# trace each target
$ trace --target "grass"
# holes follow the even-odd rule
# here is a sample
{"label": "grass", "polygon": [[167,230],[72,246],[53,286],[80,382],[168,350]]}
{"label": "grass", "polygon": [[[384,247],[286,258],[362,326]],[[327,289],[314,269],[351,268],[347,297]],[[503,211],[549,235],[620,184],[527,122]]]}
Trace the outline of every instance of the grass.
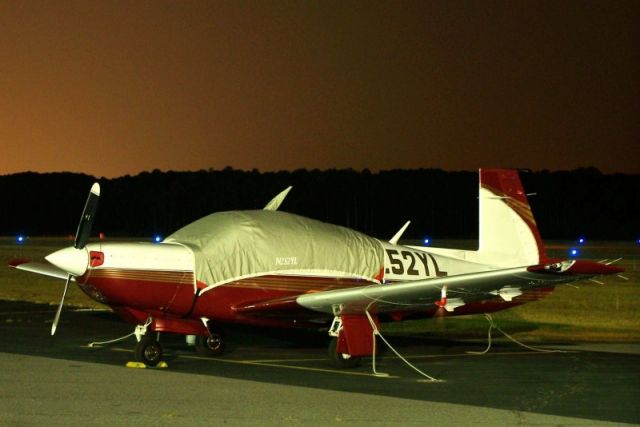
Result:
{"label": "grass", "polygon": [[[560,341],[564,342],[605,341],[627,342],[640,340],[640,247],[632,243],[624,244],[614,243],[596,244],[585,247],[582,253],[593,259],[615,258],[620,254],[626,258],[616,264],[625,268],[628,281],[615,276],[597,279],[606,283],[602,285],[589,281],[574,283],[578,288],[570,286],[560,286],[549,296],[542,300],[493,314],[499,326],[518,339],[529,341]],[[58,305],[64,285],[63,281],[15,270],[6,266],[10,259],[19,258],[38,260],[57,249],[71,245],[71,241],[60,238],[48,238],[30,239],[20,246],[13,238],[0,238],[0,299],[46,303]],[[383,325],[385,332],[407,335],[423,335],[452,338],[486,338],[487,322],[481,315],[397,322]],[[64,305],[82,307],[105,308],[85,295],[77,286],[70,286]],[[563,247],[557,247],[558,254],[552,254],[562,256]]]}
{"label": "grass", "polygon": [[[624,275],[628,281],[616,276],[597,278],[603,285],[588,281],[577,282],[570,286],[566,285],[557,287],[552,294],[541,300],[492,314],[498,325],[516,338],[527,341],[571,341],[578,342],[593,341],[640,342],[640,262],[637,258],[624,260],[615,264],[626,268]],[[473,338],[486,337],[488,323],[481,314],[473,316],[447,317],[441,319],[429,319],[409,321],[387,325],[386,330],[399,334],[426,334],[444,337]]]}
{"label": "grass", "polygon": [[[58,305],[64,288],[64,281],[14,269],[7,266],[8,262],[12,259],[28,258],[27,259],[42,261],[45,256],[56,250],[73,244],[72,240],[61,238],[39,238],[29,239],[21,245],[17,244],[14,238],[0,238],[0,300],[22,301]],[[70,306],[90,308],[105,308],[105,306],[89,298],[72,282],[65,299],[65,306]]]}

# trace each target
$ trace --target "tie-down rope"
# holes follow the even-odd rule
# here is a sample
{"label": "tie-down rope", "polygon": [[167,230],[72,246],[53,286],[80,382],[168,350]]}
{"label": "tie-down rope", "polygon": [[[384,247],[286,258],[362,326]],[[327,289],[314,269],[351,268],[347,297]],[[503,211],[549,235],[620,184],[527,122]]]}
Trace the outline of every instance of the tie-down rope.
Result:
{"label": "tie-down rope", "polygon": [[551,353],[560,353],[564,352],[563,350],[549,349],[545,349],[529,346],[517,340],[504,331],[497,325],[492,317],[489,313],[484,313],[485,317],[489,323],[488,336],[488,344],[485,350],[479,352],[473,351],[468,351],[465,353],[471,354],[480,355],[488,353],[492,346],[492,329],[495,329],[502,333],[508,339],[520,346],[527,349],[538,352]]}
{"label": "tie-down rope", "polygon": [[[140,325],[136,326],[136,327],[133,332],[122,337],[111,340],[99,342],[92,342],[88,344],[88,347],[103,346],[101,345],[111,344],[117,342],[123,341],[132,336],[136,334]],[[150,316],[142,327],[146,329],[152,323],[152,319]]]}
{"label": "tie-down rope", "polygon": [[425,373],[412,364],[397,351],[391,345],[382,335],[377,327],[370,314],[366,309],[365,313],[371,325],[372,329],[373,346],[372,361],[372,369],[375,376],[383,377],[389,375],[385,373],[381,373],[377,372],[376,365],[376,336],[379,336],[382,341],[395,353],[395,355],[411,368],[423,377],[427,378],[427,382],[443,382],[445,381],[433,377]]}

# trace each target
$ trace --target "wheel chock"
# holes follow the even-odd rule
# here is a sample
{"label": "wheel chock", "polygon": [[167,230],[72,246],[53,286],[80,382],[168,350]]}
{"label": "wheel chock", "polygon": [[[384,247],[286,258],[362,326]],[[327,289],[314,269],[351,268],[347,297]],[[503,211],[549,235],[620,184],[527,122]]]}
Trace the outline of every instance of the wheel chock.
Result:
{"label": "wheel chock", "polygon": [[154,369],[161,369],[168,368],[168,364],[164,361],[159,362],[156,366],[150,366],[140,362],[136,362],[130,361],[131,362],[127,362],[125,366],[128,368],[139,368],[143,369],[147,368]]}

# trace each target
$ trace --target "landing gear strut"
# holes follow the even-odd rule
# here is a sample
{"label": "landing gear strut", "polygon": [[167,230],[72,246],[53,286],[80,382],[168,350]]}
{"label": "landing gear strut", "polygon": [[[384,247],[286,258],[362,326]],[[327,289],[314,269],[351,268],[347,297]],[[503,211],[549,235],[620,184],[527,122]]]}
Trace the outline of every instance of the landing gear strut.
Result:
{"label": "landing gear strut", "polygon": [[347,369],[354,368],[360,365],[361,361],[361,357],[352,356],[348,354],[337,352],[338,339],[343,326],[342,324],[342,320],[339,316],[335,316],[333,321],[329,329],[328,333],[331,338],[328,349],[328,353],[331,364],[336,367],[342,369]]}
{"label": "landing gear strut", "polygon": [[157,365],[162,360],[163,352],[162,347],[158,341],[159,334],[150,333],[149,328],[152,322],[152,318],[150,316],[145,323],[137,326],[136,327],[133,334],[136,336],[137,342],[134,352],[136,361],[152,367]]}
{"label": "landing gear strut", "polygon": [[347,369],[354,368],[359,366],[361,362],[361,357],[352,356],[348,354],[338,353],[336,350],[338,338],[333,337],[330,341],[328,350],[328,354],[331,362],[335,367],[343,369]]}

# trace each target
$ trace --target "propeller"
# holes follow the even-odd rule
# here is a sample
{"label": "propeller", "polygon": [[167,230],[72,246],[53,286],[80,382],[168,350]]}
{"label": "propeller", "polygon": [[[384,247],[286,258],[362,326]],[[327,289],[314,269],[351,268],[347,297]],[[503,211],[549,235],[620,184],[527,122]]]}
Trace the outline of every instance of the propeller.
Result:
{"label": "propeller", "polygon": [[[77,229],[73,247],[76,251],[84,249],[90,236],[93,223],[97,208],[98,201],[100,194],[100,187],[98,183],[94,183],[92,186],[84,207],[82,215]],[[70,282],[74,275],[72,272],[68,272],[66,281],[62,297],[52,324],[51,333],[52,337],[55,334],[68,288]],[[68,248],[58,252],[62,253],[70,249],[74,252],[72,248]]]}
{"label": "propeller", "polygon": [[92,186],[84,207],[82,215],[76,233],[74,245],[75,249],[84,249],[90,235],[97,209],[98,200],[100,195],[100,187],[98,183],[94,183]]}
{"label": "propeller", "polygon": [[72,277],[72,274],[68,274],[63,293],[61,300],[56,312],[53,323],[52,324],[51,333],[52,337],[55,334],[60,317],[64,301],[68,288],[69,283]]}

